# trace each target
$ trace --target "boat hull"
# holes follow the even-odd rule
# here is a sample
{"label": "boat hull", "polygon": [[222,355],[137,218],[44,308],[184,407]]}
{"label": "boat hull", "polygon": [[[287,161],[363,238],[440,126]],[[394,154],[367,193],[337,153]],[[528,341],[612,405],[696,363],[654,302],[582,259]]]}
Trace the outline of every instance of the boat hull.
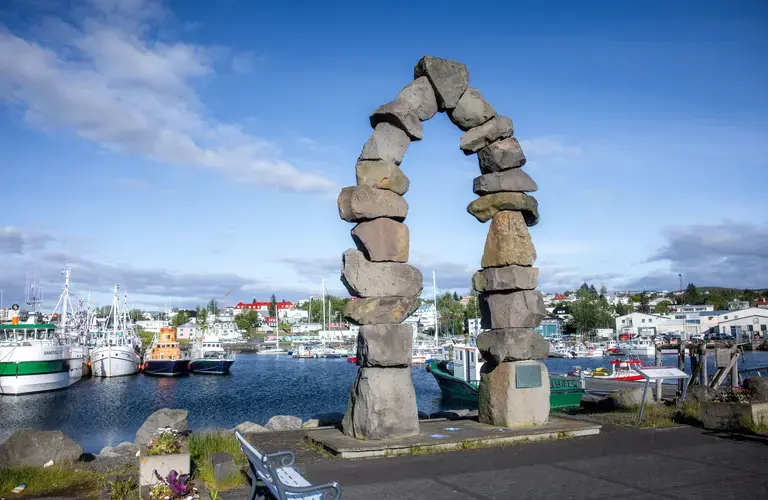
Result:
{"label": "boat hull", "polygon": [[131,375],[136,374],[139,370],[140,361],[139,357],[131,346],[103,346],[92,349],[90,353],[92,375],[96,377],[114,377]]}
{"label": "boat hull", "polygon": [[[444,398],[478,404],[478,390],[476,386],[458,378],[442,370],[437,362],[429,362],[426,369],[434,376]],[[554,376],[550,376],[550,408],[566,408],[579,406],[581,402],[584,392],[579,386],[577,380]]]}
{"label": "boat hull", "polygon": [[189,362],[189,371],[200,374],[212,374],[221,375],[229,373],[234,360],[230,359],[195,359]]}
{"label": "boat hull", "polygon": [[179,376],[187,373],[187,369],[189,360],[180,360],[160,359],[158,360],[149,360],[145,361],[143,369],[143,374],[154,376]]}
{"label": "boat hull", "polygon": [[82,373],[82,351],[73,350],[67,345],[61,346],[17,346],[0,348],[0,390],[0,394],[7,395],[17,395],[56,390],[66,388],[80,380]]}

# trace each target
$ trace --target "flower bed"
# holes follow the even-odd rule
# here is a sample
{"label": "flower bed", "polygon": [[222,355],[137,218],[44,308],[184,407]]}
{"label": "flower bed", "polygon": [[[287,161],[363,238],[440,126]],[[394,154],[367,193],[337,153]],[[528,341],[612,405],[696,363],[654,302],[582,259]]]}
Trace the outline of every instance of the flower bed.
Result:
{"label": "flower bed", "polygon": [[701,417],[703,426],[708,429],[738,431],[749,431],[757,433],[764,433],[768,428],[768,403],[751,402],[751,393],[739,387],[735,387],[726,391],[710,402],[701,402]]}
{"label": "flower bed", "polygon": [[[188,449],[188,432],[181,432],[168,428],[162,428],[155,432],[155,436],[145,445],[140,446],[139,465],[139,483],[143,490],[157,486],[168,487],[168,479],[172,472],[176,474],[175,478],[188,475],[191,471],[190,455]],[[159,495],[151,498],[164,498]],[[169,498],[177,498],[170,495]]]}

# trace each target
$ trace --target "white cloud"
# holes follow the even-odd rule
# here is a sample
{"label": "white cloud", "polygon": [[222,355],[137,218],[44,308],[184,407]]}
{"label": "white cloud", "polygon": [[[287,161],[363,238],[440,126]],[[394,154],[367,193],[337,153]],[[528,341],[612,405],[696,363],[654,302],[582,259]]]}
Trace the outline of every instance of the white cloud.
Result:
{"label": "white cloud", "polygon": [[239,126],[218,121],[209,115],[192,85],[196,78],[215,76],[214,62],[222,50],[187,43],[152,40],[149,35],[166,17],[161,4],[144,0],[111,0],[97,2],[76,11],[83,12],[80,23],[67,24],[59,20],[46,20],[44,38],[50,45],[0,29],[0,97],[22,108],[27,122],[40,128],[70,130],[80,137],[117,152],[147,157],[161,164],[196,166],[221,172],[238,181],[296,191],[336,192],[338,188],[334,182],[320,175],[300,170],[280,157],[279,148],[270,141],[247,134]]}

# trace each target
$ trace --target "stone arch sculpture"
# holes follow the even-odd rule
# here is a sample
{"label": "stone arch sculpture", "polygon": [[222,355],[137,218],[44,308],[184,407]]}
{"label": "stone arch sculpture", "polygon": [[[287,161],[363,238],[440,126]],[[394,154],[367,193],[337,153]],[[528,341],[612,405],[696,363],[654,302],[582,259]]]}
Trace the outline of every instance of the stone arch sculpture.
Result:
{"label": "stone arch sculpture", "polygon": [[379,107],[369,116],[374,132],[364,146],[356,165],[356,186],[343,188],[337,202],[341,219],[356,224],[351,233],[357,249],[346,250],[342,258],[342,280],[353,297],[344,312],[346,318],[360,327],[357,343],[358,374],[350,391],[349,405],[343,421],[343,432],[358,439],[386,439],[418,434],[419,428],[416,401],[409,368],[412,348],[412,331],[401,322],[417,309],[423,284],[421,271],[407,264],[409,253],[409,229],[403,223],[409,208],[403,196],[409,188],[409,179],[399,167],[410,142],[422,139],[422,122],[431,118],[439,111],[447,113],[451,121],[464,131],[459,147],[466,155],[477,154],[481,175],[474,180],[473,189],[479,196],[466,209],[481,222],[491,221],[480,269],[473,277],[473,286],[479,293],[483,331],[476,341],[484,359],[479,391],[479,414],[481,422],[511,427],[544,423],[549,416],[549,387],[546,366],[531,360],[548,356],[548,344],[534,329],[545,315],[541,295],[536,290],[539,269],[532,267],[537,256],[527,228],[538,223],[538,201],[526,193],[536,191],[538,186],[521,168],[526,160],[509,118],[498,114],[476,89],[469,87],[469,74],[464,63],[425,55],[414,68],[414,81],[404,87],[393,101]]}

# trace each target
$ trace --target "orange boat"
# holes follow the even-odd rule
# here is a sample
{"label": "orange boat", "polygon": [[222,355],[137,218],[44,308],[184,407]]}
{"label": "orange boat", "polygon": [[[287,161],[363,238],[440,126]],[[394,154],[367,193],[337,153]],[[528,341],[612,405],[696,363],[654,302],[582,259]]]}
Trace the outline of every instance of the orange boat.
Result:
{"label": "orange boat", "polygon": [[146,353],[143,365],[143,372],[148,375],[163,376],[176,376],[188,373],[187,372],[189,360],[181,352],[176,336],[176,329],[172,327],[161,328],[159,335],[156,335],[150,348]]}

